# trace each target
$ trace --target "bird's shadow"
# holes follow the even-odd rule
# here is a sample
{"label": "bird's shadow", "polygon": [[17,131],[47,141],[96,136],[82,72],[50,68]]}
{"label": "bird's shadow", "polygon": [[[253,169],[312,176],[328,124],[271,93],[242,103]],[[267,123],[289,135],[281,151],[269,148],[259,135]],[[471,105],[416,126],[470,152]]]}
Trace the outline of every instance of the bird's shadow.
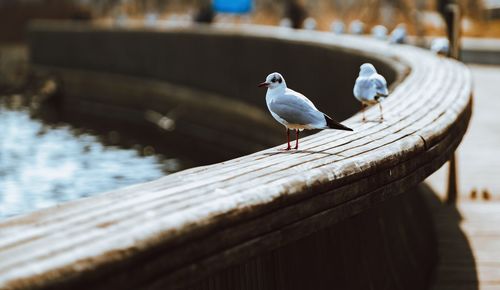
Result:
{"label": "bird's shadow", "polygon": [[368,120],[360,120],[356,123],[362,123],[360,124],[367,123],[378,123],[380,124],[385,123],[383,122],[387,120],[386,119],[382,120],[370,120],[366,119]]}
{"label": "bird's shadow", "polygon": [[272,155],[283,154],[321,154],[327,156],[332,156],[345,157],[341,155],[324,151],[304,150],[296,149],[298,150],[293,149],[289,150],[279,149],[278,150],[271,152],[267,152],[263,153],[263,155],[272,156]]}

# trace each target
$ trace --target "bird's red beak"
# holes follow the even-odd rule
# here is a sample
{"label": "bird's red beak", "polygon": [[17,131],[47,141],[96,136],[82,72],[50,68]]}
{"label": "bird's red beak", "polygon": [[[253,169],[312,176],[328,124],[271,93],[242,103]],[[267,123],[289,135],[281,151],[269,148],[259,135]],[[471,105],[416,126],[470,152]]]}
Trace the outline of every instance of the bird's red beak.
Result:
{"label": "bird's red beak", "polygon": [[261,82],[263,83],[258,84],[258,87],[266,87],[266,89],[269,85],[269,83],[265,82]]}

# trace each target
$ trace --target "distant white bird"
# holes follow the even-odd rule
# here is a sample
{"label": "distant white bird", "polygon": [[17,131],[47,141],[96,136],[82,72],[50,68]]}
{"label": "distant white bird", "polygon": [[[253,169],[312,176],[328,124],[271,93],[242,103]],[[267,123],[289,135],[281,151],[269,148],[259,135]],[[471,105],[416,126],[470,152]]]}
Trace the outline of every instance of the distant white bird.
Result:
{"label": "distant white bird", "polygon": [[284,150],[290,150],[290,129],[296,130],[296,142],[295,149],[298,149],[299,131],[306,129],[334,129],[352,131],[351,129],[332,119],[332,118],[318,110],[312,102],[303,95],[291,89],[287,88],[284,78],[281,74],[275,72],[268,75],[265,81],[257,86],[267,88],[266,99],[267,106],[272,116],[280,123],[286,127],[288,147]]}
{"label": "distant white bird", "polygon": [[144,22],[145,26],[150,27],[152,27],[156,25],[158,18],[158,14],[156,13],[150,12],[145,15]]}
{"label": "distant white bird", "polygon": [[350,23],[350,25],[349,30],[351,34],[354,34],[359,35],[364,33],[364,23],[359,20],[355,20]]}
{"label": "distant white bird", "polygon": [[385,79],[382,75],[378,74],[375,68],[371,63],[365,63],[360,66],[360,72],[354,86],[353,92],[356,99],[360,101],[362,106],[363,121],[365,121],[365,117],[364,112],[365,106],[370,105],[377,103],[379,104],[380,112],[380,119],[383,120],[383,116],[382,105],[381,103],[382,99],[388,96],[388,92],[387,83]]}
{"label": "distant white bird", "polygon": [[436,38],[432,40],[430,49],[437,54],[446,55],[448,54],[449,50],[449,40],[446,38]]}
{"label": "distant white bird", "polygon": [[169,15],[167,19],[170,22],[178,22],[180,18],[179,15],[178,15],[174,13],[170,15]]}
{"label": "distant white bird", "polygon": [[331,23],[330,28],[331,32],[335,33],[336,34],[343,34],[345,31],[345,25],[342,21],[336,20]]}
{"label": "distant white bird", "polygon": [[376,25],[371,29],[371,33],[374,38],[380,40],[386,40],[387,38],[388,31],[386,27],[382,25]]}
{"label": "distant white bird", "polygon": [[114,21],[115,26],[119,27],[123,27],[127,25],[128,20],[128,16],[126,14],[122,13],[118,15],[117,15]]}
{"label": "distant white bird", "polygon": [[287,28],[291,28],[292,26],[292,21],[288,18],[284,18],[280,20],[279,26],[282,27]]}
{"label": "distant white bird", "polygon": [[178,20],[178,21],[186,23],[188,23],[192,22],[193,18],[193,16],[192,15],[188,13],[186,13],[179,15]]}
{"label": "distant white bird", "polygon": [[403,23],[401,23],[397,25],[397,26],[391,33],[390,37],[389,42],[395,44],[402,44],[406,43],[407,33],[406,25]]}
{"label": "distant white bird", "polygon": [[305,19],[303,23],[303,28],[307,30],[315,30],[317,26],[317,23],[315,19],[311,17],[309,17]]}

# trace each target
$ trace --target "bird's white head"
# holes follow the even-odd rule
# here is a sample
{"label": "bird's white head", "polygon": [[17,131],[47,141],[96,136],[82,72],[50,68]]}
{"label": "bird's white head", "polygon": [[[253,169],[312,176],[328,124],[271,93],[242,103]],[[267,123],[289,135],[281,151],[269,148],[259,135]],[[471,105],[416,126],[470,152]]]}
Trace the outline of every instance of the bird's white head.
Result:
{"label": "bird's white head", "polygon": [[396,29],[400,30],[405,33],[406,33],[406,24],[404,23],[399,23],[396,27]]}
{"label": "bird's white head", "polygon": [[377,72],[375,68],[372,64],[368,63],[365,63],[360,66],[360,75],[363,76],[369,76]]}
{"label": "bird's white head", "polygon": [[265,87],[270,89],[281,88],[286,88],[286,84],[284,79],[282,75],[280,73],[276,72],[269,74],[266,78],[265,82],[260,83],[258,86],[261,87]]}

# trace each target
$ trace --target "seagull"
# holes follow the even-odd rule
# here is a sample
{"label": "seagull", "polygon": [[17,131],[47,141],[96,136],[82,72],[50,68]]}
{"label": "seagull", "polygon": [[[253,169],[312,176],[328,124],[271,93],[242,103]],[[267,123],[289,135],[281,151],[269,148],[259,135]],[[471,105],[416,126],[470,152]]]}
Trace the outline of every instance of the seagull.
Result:
{"label": "seagull", "polygon": [[309,30],[311,31],[316,29],[317,25],[317,23],[315,19],[311,17],[309,17],[305,19],[303,23],[303,27],[305,30]]}
{"label": "seagull", "polygon": [[280,20],[279,25],[280,27],[287,28],[292,28],[292,21],[288,18],[284,18]]}
{"label": "seagull", "polygon": [[156,13],[150,12],[145,15],[144,24],[147,27],[153,27],[155,26],[157,22],[158,16]]}
{"label": "seagull", "polygon": [[393,44],[403,44],[406,42],[407,34],[406,26],[404,23],[400,23],[391,33],[389,42]]}
{"label": "seagull", "polygon": [[375,68],[371,63],[365,63],[360,66],[360,72],[354,86],[353,92],[356,99],[360,101],[362,106],[363,121],[365,121],[365,116],[364,112],[365,106],[370,105],[377,103],[379,104],[380,112],[381,115],[380,120],[383,120],[383,113],[382,109],[381,100],[382,99],[388,96],[388,92],[387,83],[385,79],[382,75],[378,74]]}
{"label": "seagull", "polygon": [[331,32],[335,33],[336,34],[343,34],[345,30],[345,25],[342,21],[338,20],[331,22],[330,28]]}
{"label": "seagull", "polygon": [[386,27],[382,25],[377,25],[373,27],[371,31],[373,37],[378,40],[386,40],[388,31]]}
{"label": "seagull", "polygon": [[350,23],[349,30],[351,34],[359,35],[363,34],[364,30],[364,23],[361,21],[359,20],[355,20]]}
{"label": "seagull", "polygon": [[288,147],[283,150],[290,150],[290,129],[294,129],[296,133],[296,143],[294,149],[298,149],[299,136],[299,132],[305,129],[333,129],[351,131],[353,130],[332,119],[332,118],[318,110],[312,102],[305,96],[291,89],[287,88],[286,83],[283,77],[280,73],[275,72],[268,75],[265,81],[257,86],[267,88],[266,99],[267,106],[272,116],[280,123],[286,127]]}
{"label": "seagull", "polygon": [[448,39],[444,38],[436,38],[432,40],[430,50],[437,54],[443,55],[447,55],[449,51],[449,43]]}

